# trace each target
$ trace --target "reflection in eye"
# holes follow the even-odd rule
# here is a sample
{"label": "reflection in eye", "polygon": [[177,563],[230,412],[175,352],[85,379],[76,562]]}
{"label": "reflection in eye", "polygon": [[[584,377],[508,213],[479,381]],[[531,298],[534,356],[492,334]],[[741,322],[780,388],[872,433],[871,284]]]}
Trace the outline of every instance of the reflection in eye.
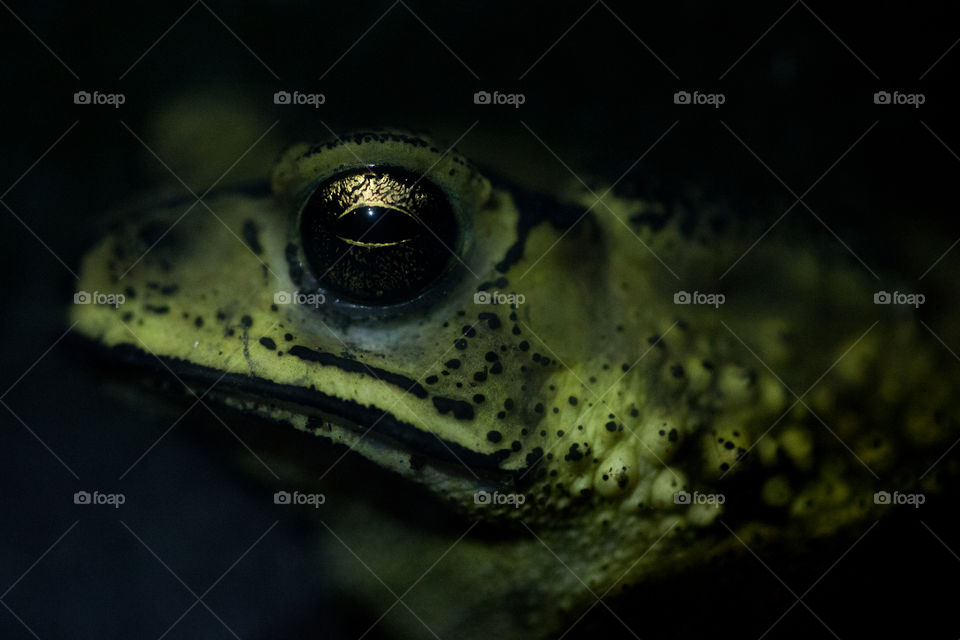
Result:
{"label": "reflection in eye", "polygon": [[457,244],[458,232],[455,215],[444,192],[426,178],[395,166],[358,169],[336,175],[319,185],[307,200],[300,214],[300,232],[305,257],[321,287],[347,301],[371,305],[394,304],[415,298],[448,269]]}

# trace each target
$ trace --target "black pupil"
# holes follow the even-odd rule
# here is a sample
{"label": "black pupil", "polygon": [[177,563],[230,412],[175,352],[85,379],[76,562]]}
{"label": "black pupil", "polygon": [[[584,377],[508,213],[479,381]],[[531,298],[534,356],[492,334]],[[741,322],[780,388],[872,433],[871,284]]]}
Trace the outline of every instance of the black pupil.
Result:
{"label": "black pupil", "polygon": [[397,167],[361,168],[336,175],[319,185],[307,200],[300,214],[300,231],[304,255],[321,289],[344,301],[367,305],[395,304],[416,298],[450,268],[457,247],[458,230],[454,213],[444,192],[427,178]]}
{"label": "black pupil", "polygon": [[414,239],[422,233],[430,233],[416,219],[400,210],[382,206],[365,206],[353,210],[337,219],[333,231],[344,240],[373,244],[384,244],[406,242]]}

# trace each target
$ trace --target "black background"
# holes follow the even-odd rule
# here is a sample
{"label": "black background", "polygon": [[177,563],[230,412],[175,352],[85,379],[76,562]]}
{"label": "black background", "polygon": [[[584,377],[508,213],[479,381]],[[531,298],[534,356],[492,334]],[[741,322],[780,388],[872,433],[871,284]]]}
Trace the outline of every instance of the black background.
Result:
{"label": "black background", "polygon": [[[134,532],[199,595],[276,520],[280,523],[205,599],[239,637],[268,637],[281,629],[295,636],[357,637],[366,627],[358,613],[334,605],[333,588],[304,561],[310,549],[309,527],[265,506],[271,490],[244,479],[210,449],[236,443],[197,407],[123,479],[116,480],[170,426],[170,419],[118,404],[84,363],[61,344],[46,352],[63,334],[79,258],[97,232],[98,214],[161,186],[173,193],[186,191],[136,137],[159,149],[154,114],[172,100],[199,92],[226,97],[252,114],[242,127],[227,116],[214,127],[235,134],[236,151],[194,175],[170,150],[170,169],[198,188],[208,173],[215,179],[274,122],[279,123],[223,183],[267,175],[271,156],[289,142],[372,125],[431,129],[458,146],[464,153],[526,184],[548,189],[575,179],[537,137],[590,185],[612,182],[674,123],[678,123],[620,183],[624,191],[658,177],[677,177],[714,188],[763,221],[773,222],[794,199],[765,164],[799,196],[850,149],[804,200],[885,281],[912,282],[960,236],[954,186],[960,171],[956,84],[960,67],[960,25],[946,3],[903,5],[808,3],[613,3],[351,3],[237,2],[138,4],[12,2],[0,9],[0,42],[3,48],[0,242],[3,279],[2,427],[3,527],[0,543],[0,589],[12,585],[76,521],[69,533],[2,598],[1,637],[158,637],[195,599],[135,537]],[[879,524],[803,599],[823,622],[799,604],[765,637],[860,637],[880,632],[936,637],[960,636],[960,622],[953,613],[960,537],[950,498],[938,498],[916,514],[904,512]],[[645,587],[617,610],[640,637],[760,636],[795,600],[772,573],[750,556]],[[846,551],[855,537],[763,557],[771,569],[799,596]],[[198,604],[166,637],[230,637],[214,616]],[[88,487],[132,496],[119,513],[73,506],[73,492]],[[773,236],[801,230],[827,248],[838,243],[803,207],[795,208]],[[274,106],[273,93],[280,89],[324,93],[322,108]],[[567,637],[625,630],[597,606]],[[723,92],[727,102],[718,109],[673,104],[675,91]],[[521,108],[472,104],[474,91],[522,92],[527,100]],[[872,103],[879,90],[923,93],[927,102],[918,109]],[[72,104],[75,90],[124,93],[122,108]],[[935,268],[957,270],[958,249]],[[904,232],[916,230],[922,240],[904,243]]]}

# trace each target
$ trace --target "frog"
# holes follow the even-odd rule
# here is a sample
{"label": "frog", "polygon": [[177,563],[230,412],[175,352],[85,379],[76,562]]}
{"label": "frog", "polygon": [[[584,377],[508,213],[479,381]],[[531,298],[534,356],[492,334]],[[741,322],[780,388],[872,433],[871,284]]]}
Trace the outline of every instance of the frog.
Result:
{"label": "frog", "polygon": [[[323,526],[339,543],[317,568],[370,607],[409,608],[408,621],[383,622],[396,637],[547,637],[561,632],[587,610],[690,566],[767,543],[841,535],[889,513],[889,491],[936,493],[957,464],[939,458],[959,433],[955,369],[913,307],[875,305],[876,284],[850,257],[784,241],[749,243],[764,230],[735,206],[693,191],[592,189],[581,183],[547,194],[475,164],[421,133],[372,129],[317,143],[295,143],[281,155],[265,183],[211,192],[203,210],[186,217],[183,202],[159,202],[117,220],[83,257],[77,293],[114,294],[104,303],[74,304],[69,311],[76,332],[102,358],[130,372],[173,379],[168,388],[283,431],[304,452],[328,447],[385,473],[385,484],[408,488],[462,525],[451,532],[424,531],[415,518],[367,507],[360,494],[350,516]],[[424,574],[396,556],[436,558]],[[405,592],[382,599],[387,584],[412,585]],[[305,478],[324,474],[307,463]]]}

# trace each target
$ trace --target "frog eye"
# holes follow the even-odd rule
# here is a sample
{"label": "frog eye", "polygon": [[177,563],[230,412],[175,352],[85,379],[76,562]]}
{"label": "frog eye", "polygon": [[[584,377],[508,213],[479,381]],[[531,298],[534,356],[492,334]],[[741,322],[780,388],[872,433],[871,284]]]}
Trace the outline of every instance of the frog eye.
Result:
{"label": "frog eye", "polygon": [[340,299],[362,305],[386,305],[407,301],[416,297],[450,269],[458,238],[457,218],[445,193],[426,177],[399,167],[387,166],[371,167],[367,166],[342,172],[322,181],[305,200],[299,216],[299,230],[304,256],[320,287]]}

